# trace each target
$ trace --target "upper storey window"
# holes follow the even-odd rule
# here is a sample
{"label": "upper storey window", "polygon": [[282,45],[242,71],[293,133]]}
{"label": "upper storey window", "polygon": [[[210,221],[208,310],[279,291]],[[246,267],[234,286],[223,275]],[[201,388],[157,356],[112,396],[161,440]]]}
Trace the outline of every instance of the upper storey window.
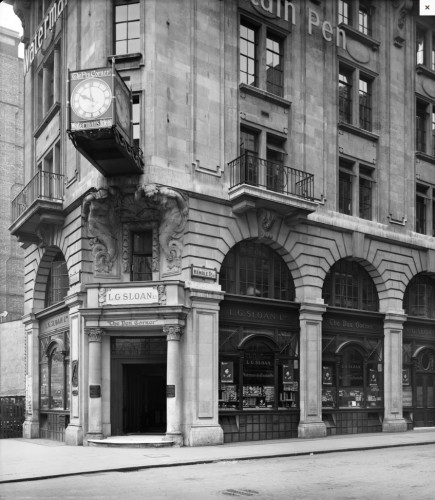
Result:
{"label": "upper storey window", "polygon": [[59,252],[51,263],[47,283],[46,296],[45,301],[47,307],[53,304],[63,301],[69,290],[69,278],[67,264],[61,252]]}
{"label": "upper storey window", "polygon": [[430,30],[425,28],[424,26],[418,25],[416,29],[416,64],[425,66],[435,72],[435,31]]}
{"label": "upper storey window", "polygon": [[338,83],[339,99],[339,121],[353,125],[368,131],[372,131],[372,79],[365,75],[363,75],[359,69],[340,66]]}
{"label": "upper storey window", "polygon": [[417,100],[416,107],[416,151],[433,156],[435,156],[435,104],[425,102],[421,100]]}
{"label": "upper storey window", "polygon": [[115,54],[117,55],[137,53],[140,52],[140,2],[121,0],[115,0],[115,13],[114,17],[115,23]]}
{"label": "upper storey window", "polygon": [[356,0],[339,0],[338,5],[338,22],[353,27],[365,35],[371,36],[372,32],[371,26],[372,24],[372,9],[370,1]]}
{"label": "upper storey window", "polygon": [[284,92],[284,69],[283,65],[284,55],[284,50],[283,37],[271,31],[264,26],[260,25],[255,25],[248,21],[242,20],[240,26],[240,83],[254,86],[271,93],[282,97]]}

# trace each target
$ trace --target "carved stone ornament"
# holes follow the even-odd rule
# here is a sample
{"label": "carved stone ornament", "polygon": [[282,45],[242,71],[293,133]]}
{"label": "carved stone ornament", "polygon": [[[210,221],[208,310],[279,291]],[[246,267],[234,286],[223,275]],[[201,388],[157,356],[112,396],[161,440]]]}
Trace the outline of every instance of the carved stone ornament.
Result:
{"label": "carved stone ornament", "polygon": [[272,237],[271,231],[277,219],[275,212],[262,208],[257,211],[259,234],[259,238],[264,238],[271,239]]}
{"label": "carved stone ornament", "polygon": [[158,285],[157,288],[158,295],[158,299],[159,305],[164,306],[166,306],[167,302],[166,285]]}
{"label": "carved stone ornament", "polygon": [[104,329],[96,327],[97,328],[89,328],[85,329],[86,332],[88,336],[89,342],[100,342],[102,341],[102,337],[105,333]]}
{"label": "carved stone ornament", "polygon": [[402,47],[405,41],[406,18],[408,14],[411,10],[413,6],[413,0],[392,0],[393,6],[396,10],[394,17],[394,21],[393,36],[394,45],[400,48]]}
{"label": "carved stone ornament", "polygon": [[82,218],[87,228],[93,255],[94,255],[96,271],[102,273],[110,273],[118,255],[118,240],[119,218],[118,214],[121,196],[119,190],[113,186],[106,188],[101,188],[92,192],[85,197],[82,204]]}
{"label": "carved stone ornament", "polygon": [[157,222],[148,222],[140,224],[134,223],[129,223],[125,222],[123,225],[122,236],[122,268],[125,273],[130,271],[131,263],[131,231],[152,230],[152,272],[159,272],[159,251],[158,228]]}
{"label": "carved stone ornament", "polygon": [[175,341],[179,341],[183,333],[183,330],[181,326],[177,325],[165,326],[163,327],[163,331],[166,336],[168,341],[175,340]]}
{"label": "carved stone ornament", "polygon": [[158,186],[154,184],[142,184],[138,188],[135,194],[135,199],[138,200],[144,197],[150,207],[158,208],[159,212],[159,244],[165,256],[169,270],[175,274],[181,272],[181,258],[183,247],[183,237],[188,215],[188,205],[187,201],[183,195],[174,189],[163,186]]}

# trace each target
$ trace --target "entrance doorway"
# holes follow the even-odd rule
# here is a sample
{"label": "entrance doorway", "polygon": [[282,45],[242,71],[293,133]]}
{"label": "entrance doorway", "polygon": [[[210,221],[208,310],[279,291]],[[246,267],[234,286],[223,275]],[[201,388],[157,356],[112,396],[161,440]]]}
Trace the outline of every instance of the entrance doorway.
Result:
{"label": "entrance doorway", "polygon": [[160,364],[123,364],[123,420],[122,424],[124,434],[155,433],[162,433],[166,432],[166,365]]}
{"label": "entrance doorway", "polygon": [[419,354],[417,358],[417,370],[415,380],[416,403],[414,415],[414,423],[415,427],[431,427],[435,426],[435,350],[428,348],[424,348]]}

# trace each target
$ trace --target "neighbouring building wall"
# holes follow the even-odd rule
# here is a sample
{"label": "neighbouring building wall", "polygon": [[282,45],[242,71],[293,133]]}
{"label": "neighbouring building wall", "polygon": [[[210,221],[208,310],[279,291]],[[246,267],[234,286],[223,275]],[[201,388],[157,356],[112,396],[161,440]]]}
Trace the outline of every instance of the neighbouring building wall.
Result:
{"label": "neighbouring building wall", "polygon": [[25,396],[25,339],[24,326],[20,320],[0,324],[0,397],[13,396]]}
{"label": "neighbouring building wall", "polygon": [[0,27],[0,173],[0,316],[4,314],[3,321],[10,321],[20,319],[23,313],[23,252],[19,245],[17,238],[11,235],[8,229],[11,224],[11,203],[24,186],[23,149],[23,60],[18,57],[18,47],[20,40],[18,33],[5,28]]}

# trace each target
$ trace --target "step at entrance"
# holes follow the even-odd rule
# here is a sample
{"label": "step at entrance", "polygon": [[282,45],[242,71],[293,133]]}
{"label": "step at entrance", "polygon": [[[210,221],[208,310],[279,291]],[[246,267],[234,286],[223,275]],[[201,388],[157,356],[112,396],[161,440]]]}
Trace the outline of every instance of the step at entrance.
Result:
{"label": "step at entrance", "polygon": [[174,441],[170,440],[165,440],[166,437],[163,433],[162,435],[136,435],[114,436],[99,440],[93,439],[88,440],[89,446],[107,447],[130,448],[158,448],[171,447],[174,445]]}

